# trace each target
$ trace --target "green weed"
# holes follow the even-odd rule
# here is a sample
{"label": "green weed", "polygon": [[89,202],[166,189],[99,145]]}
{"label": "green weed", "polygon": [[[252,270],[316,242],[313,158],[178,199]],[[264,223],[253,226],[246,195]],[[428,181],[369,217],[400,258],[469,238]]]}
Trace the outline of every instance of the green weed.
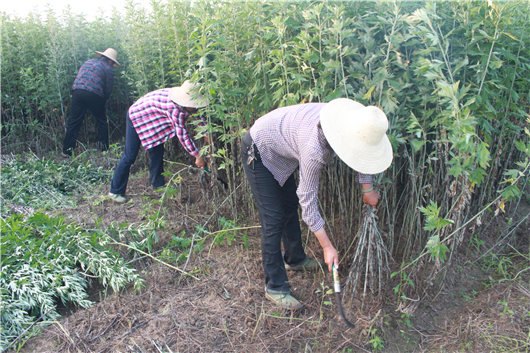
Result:
{"label": "green weed", "polygon": [[447,246],[440,241],[439,231],[444,228],[453,223],[453,221],[445,219],[439,216],[440,211],[440,207],[438,207],[436,202],[431,201],[428,207],[420,207],[420,210],[426,217],[424,229],[428,231],[436,231],[435,234],[431,235],[427,242],[426,247],[430,253],[432,259],[437,259],[443,262],[447,258],[447,254],[449,250]]}
{"label": "green weed", "polygon": [[514,315],[514,311],[508,308],[508,302],[506,301],[499,301],[498,304],[502,305],[503,309],[501,313],[499,314],[502,315],[510,316]]}
{"label": "green weed", "polygon": [[402,323],[404,324],[406,328],[412,328],[412,325],[410,319],[411,315],[406,313],[404,313],[401,315],[401,319],[398,319],[397,322]]}
{"label": "green weed", "polygon": [[192,243],[192,239],[185,237],[185,231],[183,230],[180,235],[182,236],[172,235],[172,239],[163,250],[161,254],[161,258],[175,261],[176,262],[182,262],[186,260],[189,252],[188,249]]}
{"label": "green weed", "polygon": [[479,238],[479,234],[475,233],[473,236],[473,238],[470,238],[470,242],[475,249],[477,253],[480,253],[480,249],[485,243],[485,241],[480,239]]}
{"label": "green weed", "polygon": [[232,230],[237,227],[234,222],[230,220],[228,220],[224,217],[220,217],[218,220],[221,227],[222,231],[218,232],[216,236],[213,241],[215,245],[219,245],[225,243],[230,246],[236,237],[236,232]]}
{"label": "green weed", "polygon": [[374,328],[369,331],[369,334],[370,338],[369,342],[372,346],[372,349],[375,351],[380,351],[384,349],[383,340],[377,334],[377,329]]}
{"label": "green weed", "polygon": [[321,282],[320,284],[320,288],[315,289],[315,293],[322,293],[321,301],[320,306],[320,320],[324,319],[323,318],[323,309],[324,305],[328,306],[332,306],[333,305],[332,301],[327,298],[329,296],[333,294],[334,293],[333,289],[329,288],[330,287],[325,284],[325,282]]}

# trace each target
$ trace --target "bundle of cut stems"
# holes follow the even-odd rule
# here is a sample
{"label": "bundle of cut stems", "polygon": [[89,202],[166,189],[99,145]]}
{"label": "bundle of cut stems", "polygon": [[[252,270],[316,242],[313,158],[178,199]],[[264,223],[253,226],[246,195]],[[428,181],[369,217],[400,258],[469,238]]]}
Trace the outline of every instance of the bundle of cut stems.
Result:
{"label": "bundle of cut stems", "polygon": [[364,274],[363,296],[363,305],[366,295],[368,287],[372,294],[378,293],[379,299],[382,294],[383,277],[388,275],[389,271],[388,264],[388,258],[389,254],[384,244],[381,232],[378,228],[376,210],[374,207],[365,204],[363,207],[363,217],[359,231],[355,238],[357,242],[354,253],[352,255],[352,261],[345,287],[354,296],[359,282],[363,277],[360,275]]}

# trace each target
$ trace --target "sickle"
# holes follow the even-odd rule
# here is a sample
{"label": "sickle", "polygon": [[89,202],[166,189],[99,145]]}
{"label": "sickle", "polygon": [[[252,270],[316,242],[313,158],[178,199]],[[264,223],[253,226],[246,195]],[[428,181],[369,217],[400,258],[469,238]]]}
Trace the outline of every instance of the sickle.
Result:
{"label": "sickle", "polygon": [[[214,170],[215,172],[216,179],[220,182],[225,190],[228,189],[228,185],[218,174],[217,170]],[[203,168],[208,174],[212,174],[212,171],[209,170],[207,165]]]}
{"label": "sickle", "polygon": [[340,284],[339,280],[338,271],[334,264],[332,267],[333,271],[334,287],[335,293],[335,297],[339,311],[340,314],[342,318],[346,324],[349,328],[355,328],[355,325],[347,320],[342,306],[340,294]]}

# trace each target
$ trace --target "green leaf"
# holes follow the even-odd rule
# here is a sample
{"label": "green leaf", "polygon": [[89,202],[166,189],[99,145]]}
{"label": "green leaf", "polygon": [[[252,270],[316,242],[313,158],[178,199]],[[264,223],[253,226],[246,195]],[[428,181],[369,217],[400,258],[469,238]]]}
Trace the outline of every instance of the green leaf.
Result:
{"label": "green leaf", "polygon": [[439,235],[435,234],[430,237],[426,245],[426,247],[431,254],[431,257],[434,258],[441,260],[439,261],[444,261],[447,256],[447,252],[450,250],[444,244],[440,243]]}
{"label": "green leaf", "polygon": [[368,91],[363,97],[363,100],[366,100],[370,98],[373,91],[374,91],[375,87],[376,86],[372,86]]}
{"label": "green leaf", "polygon": [[490,154],[488,149],[489,145],[483,142],[482,141],[479,148],[479,152],[477,156],[477,160],[481,168],[485,169],[489,166]]}
{"label": "green leaf", "polygon": [[413,147],[413,151],[416,152],[420,151],[425,144],[427,142],[423,141],[417,140],[413,138],[411,138],[410,137],[409,142],[412,146]]}
{"label": "green leaf", "polygon": [[439,216],[440,209],[437,205],[437,203],[431,200],[430,204],[426,207],[419,207],[420,211],[426,216],[424,230],[439,230],[455,222],[445,219]]}

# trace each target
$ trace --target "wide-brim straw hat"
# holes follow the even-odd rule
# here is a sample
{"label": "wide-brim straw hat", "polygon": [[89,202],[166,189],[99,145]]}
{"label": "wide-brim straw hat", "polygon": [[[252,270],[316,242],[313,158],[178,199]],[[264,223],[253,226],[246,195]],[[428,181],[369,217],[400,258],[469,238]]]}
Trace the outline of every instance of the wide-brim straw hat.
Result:
{"label": "wide-brim straw hat", "polygon": [[114,62],[114,65],[112,66],[116,66],[121,67],[121,66],[117,61],[117,52],[115,49],[111,48],[107,48],[104,52],[95,51],[95,52],[98,56],[102,56],[106,57]]}
{"label": "wide-brim straw hat", "polygon": [[179,87],[174,87],[170,89],[169,94],[169,98],[174,102],[179,105],[183,107],[194,108],[201,108],[206,106],[209,104],[209,100],[202,94],[199,91],[199,86],[187,80]]}
{"label": "wide-brim straw hat", "polygon": [[327,141],[336,154],[350,167],[356,171],[365,174],[375,174],[383,172],[391,165],[393,157],[392,146],[386,134],[390,123],[382,110],[374,106],[366,106],[346,98],[340,98],[331,101],[323,107],[320,113],[320,123]]}

